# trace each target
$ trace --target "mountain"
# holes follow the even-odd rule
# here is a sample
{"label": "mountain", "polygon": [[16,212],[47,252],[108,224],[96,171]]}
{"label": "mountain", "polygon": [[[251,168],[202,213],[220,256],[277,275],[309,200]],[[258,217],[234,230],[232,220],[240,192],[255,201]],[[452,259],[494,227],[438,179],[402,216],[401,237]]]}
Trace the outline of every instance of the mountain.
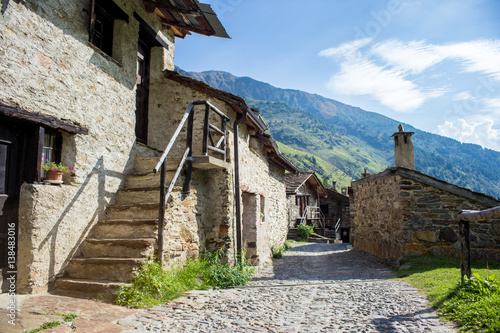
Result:
{"label": "mountain", "polygon": [[[349,186],[351,180],[358,179],[365,167],[369,173],[377,173],[394,164],[393,141],[391,135],[396,132],[399,122],[390,118],[314,94],[292,89],[281,89],[248,77],[237,77],[229,73],[220,71],[190,72],[177,69],[181,74],[203,81],[215,88],[226,91],[244,98],[249,106],[260,110],[271,127],[269,133],[282,144],[283,151],[302,168],[315,170],[327,183],[333,180],[338,182],[341,186]],[[461,143],[453,139],[419,130],[408,124],[403,124],[406,131],[413,131],[416,169],[439,179],[480,192],[500,198],[500,153],[474,144]]]}

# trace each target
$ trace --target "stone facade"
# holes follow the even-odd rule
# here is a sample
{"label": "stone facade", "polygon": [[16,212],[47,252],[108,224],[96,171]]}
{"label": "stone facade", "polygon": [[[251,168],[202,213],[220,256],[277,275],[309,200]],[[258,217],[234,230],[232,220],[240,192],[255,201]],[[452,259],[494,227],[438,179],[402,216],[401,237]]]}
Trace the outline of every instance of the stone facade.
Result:
{"label": "stone facade", "polygon": [[[88,135],[62,133],[61,163],[75,167],[74,175],[66,175],[64,185],[24,184],[20,192],[18,258],[18,292],[34,292],[44,290],[80,251],[86,237],[96,232],[96,223],[104,217],[119,213],[105,210],[117,201],[117,192],[124,187],[138,157],[158,157],[158,150],[163,150],[189,103],[195,100],[209,100],[231,119],[228,124],[227,165],[223,168],[208,170],[197,169],[193,174],[192,191],[186,198],[176,191],[169,203],[165,231],[165,258],[184,260],[206,250],[228,249],[230,254],[235,252],[234,161],[234,146],[231,126],[238,116],[234,108],[222,100],[166,79],[163,71],[174,68],[174,31],[163,29],[158,16],[145,10],[141,1],[112,0],[128,15],[129,21],[115,20],[113,50],[110,57],[89,42],[89,22],[90,0],[67,0],[28,1],[3,3],[0,24],[0,101],[19,106],[27,111],[57,118],[88,129]],[[254,138],[256,130],[240,125],[241,185],[258,198],[254,224],[257,230],[254,258],[263,261],[269,260],[271,246],[283,242],[286,236],[287,210],[284,177],[285,169],[269,160],[263,143]],[[151,51],[148,146],[136,143],[135,129],[136,115],[137,46],[141,24],[133,15],[138,15],[168,47],[153,47]],[[195,155],[201,151],[202,117],[195,116]],[[176,154],[186,143],[182,138],[176,146]],[[101,226],[102,230],[112,231],[109,226]]]}
{"label": "stone facade", "polygon": [[[498,200],[436,179],[414,170],[403,168],[391,168],[379,174],[366,177],[352,183],[351,212],[351,234],[354,247],[370,253],[382,259],[397,259],[404,255],[430,253],[437,255],[459,255],[460,246],[457,215],[463,210],[481,210],[500,205]],[[471,224],[471,245],[474,258],[500,262],[500,219]]]}
{"label": "stone facade", "polygon": [[139,22],[133,19],[133,12],[137,13],[160,33],[162,38],[173,47],[168,50],[163,48],[155,53],[153,60],[158,71],[172,67],[174,38],[171,33],[160,29],[160,22],[154,15],[146,13],[138,1],[115,0],[117,4],[131,17],[128,23],[117,21],[113,57],[108,56],[88,42],[88,34],[90,2],[86,0],[67,1],[63,0],[8,2],[3,7],[0,23],[0,100],[19,105],[32,112],[56,117],[82,126],[90,130],[88,135],[63,134],[62,164],[74,166],[75,172],[72,177],[67,176],[62,187],[38,185],[24,187],[21,192],[21,204],[19,226],[19,291],[32,291],[45,287],[62,268],[105,209],[107,203],[113,201],[113,195],[121,185],[127,172],[131,169],[139,148],[135,144],[135,87]]}
{"label": "stone facade", "polygon": [[[263,143],[254,134],[256,130],[241,124],[239,132],[240,184],[242,195],[243,244],[246,249],[248,257],[263,262],[269,261],[271,257],[271,246],[280,245],[286,240],[287,226],[287,205],[284,178],[285,170],[268,159]],[[204,171],[195,169],[195,173],[201,173],[197,180],[193,180],[193,188],[205,194],[206,205],[201,205],[199,214],[204,231],[206,250],[213,251],[219,248],[227,248],[229,256],[234,253],[236,244],[232,241],[235,237],[234,176],[234,130],[228,125],[226,167],[220,170],[216,169]],[[150,108],[150,128],[148,141],[151,146],[157,149],[163,149],[192,101],[207,100],[230,118],[228,124],[234,124],[237,114],[228,103],[209,91],[202,91],[166,78],[156,80],[155,91],[169,91],[169,94],[156,94]],[[198,156],[202,154],[201,140],[203,132],[204,107],[195,107],[193,131],[194,142],[193,155]],[[182,131],[174,147],[173,156],[180,157],[185,147],[185,130]],[[220,117],[211,112],[211,123],[220,124]],[[199,82],[200,88],[204,85]]]}

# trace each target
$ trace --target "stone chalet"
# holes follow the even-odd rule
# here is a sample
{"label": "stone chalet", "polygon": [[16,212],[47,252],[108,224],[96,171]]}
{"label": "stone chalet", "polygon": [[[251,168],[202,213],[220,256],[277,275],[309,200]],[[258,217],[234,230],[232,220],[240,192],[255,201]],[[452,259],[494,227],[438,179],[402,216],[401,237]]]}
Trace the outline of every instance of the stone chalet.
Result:
{"label": "stone chalet", "polygon": [[312,170],[307,172],[288,173],[285,175],[286,191],[289,203],[289,215],[290,227],[294,227],[300,223],[307,223],[321,228],[325,222],[320,213],[320,197],[326,196],[326,190],[316,175]]}
{"label": "stone chalet", "polygon": [[[374,175],[367,175],[352,183],[351,208],[351,239],[354,247],[372,254],[383,259],[398,259],[405,255],[429,253],[437,255],[447,255],[460,256],[460,246],[457,216],[464,210],[483,210],[500,205],[500,201],[492,197],[463,188],[432,177],[414,169],[413,144],[411,138],[413,133],[404,131],[400,125],[399,132],[394,133],[396,166]],[[471,222],[470,227],[472,257],[477,259],[500,262],[500,219],[478,222]]]}
{"label": "stone chalet", "polygon": [[333,230],[336,237],[340,233],[340,238],[344,244],[350,242],[350,201],[348,196],[337,191],[334,183],[331,188],[326,188],[327,197],[320,197],[320,208],[325,220],[326,228]]}
{"label": "stone chalet", "polygon": [[[173,72],[175,40],[193,33],[209,36],[229,37],[210,6],[194,0],[175,0],[168,3],[136,0],[28,0],[24,1],[2,1],[0,24],[0,209],[0,263],[4,278],[16,272],[17,293],[31,293],[53,289],[63,293],[88,296],[95,293],[110,292],[131,279],[131,270],[153,254],[161,258],[165,265],[223,247],[230,256],[245,246],[248,256],[261,262],[270,260],[272,246],[283,243],[287,234],[289,218],[285,173],[298,171],[281,153],[270,135],[264,133],[268,128],[258,111],[249,108],[242,99]],[[43,158],[75,168],[64,176],[63,184],[47,180],[41,166]]]}

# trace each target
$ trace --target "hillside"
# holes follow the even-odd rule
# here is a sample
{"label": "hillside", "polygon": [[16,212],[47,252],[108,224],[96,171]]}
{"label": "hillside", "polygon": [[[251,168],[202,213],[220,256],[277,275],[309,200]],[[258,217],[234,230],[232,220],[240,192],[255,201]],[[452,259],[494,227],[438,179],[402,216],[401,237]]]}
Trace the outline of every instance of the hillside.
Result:
{"label": "hillside", "polygon": [[[199,73],[187,72],[177,69],[182,74],[203,81],[218,89],[224,90],[244,98],[249,105],[261,111],[271,127],[270,132],[276,140],[297,151],[305,154],[283,150],[301,167],[314,170],[324,179],[336,179],[343,187],[351,180],[358,179],[364,168],[371,173],[377,173],[394,164],[392,134],[397,131],[398,122],[390,118],[317,95],[297,90],[281,89],[247,77],[237,77],[229,73],[217,71],[210,71]],[[474,144],[464,144],[452,139],[419,130],[408,124],[404,124],[405,130],[415,132],[413,137],[415,149],[416,169],[432,176],[472,190],[500,197],[500,153]],[[327,164],[320,165],[317,161],[322,161]]]}

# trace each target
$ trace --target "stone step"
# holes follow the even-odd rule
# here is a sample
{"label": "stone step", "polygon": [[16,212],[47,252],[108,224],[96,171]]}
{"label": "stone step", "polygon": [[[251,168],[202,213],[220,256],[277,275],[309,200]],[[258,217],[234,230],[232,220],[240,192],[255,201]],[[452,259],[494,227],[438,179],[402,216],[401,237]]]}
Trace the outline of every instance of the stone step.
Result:
{"label": "stone step", "polygon": [[155,238],[157,233],[158,221],[157,219],[110,219],[104,220],[98,222],[93,232],[93,238]]}
{"label": "stone step", "polygon": [[115,291],[122,287],[132,286],[130,283],[106,281],[106,280],[75,279],[69,278],[57,278],[54,286],[57,294],[79,297],[103,299],[111,299],[115,298]]}
{"label": "stone step", "polygon": [[112,282],[130,282],[133,277],[132,273],[133,269],[140,266],[147,258],[73,258],[69,263],[67,269],[67,277],[75,279],[87,279],[92,280],[98,277],[100,279]]}
{"label": "stone step", "polygon": [[106,218],[109,219],[157,219],[159,214],[159,202],[155,202],[157,203],[143,204],[113,205],[109,206],[106,213]]}
{"label": "stone step", "polygon": [[[135,173],[153,173],[153,171],[155,167],[159,160],[159,157],[156,157],[152,158],[136,158],[134,166],[134,169]],[[180,161],[180,159],[174,158],[175,159],[169,158],[167,158],[167,171],[175,171],[177,168]]]}
{"label": "stone step", "polygon": [[120,190],[117,195],[116,200],[116,204],[120,205],[131,204],[150,203],[154,203],[159,202],[159,197],[160,193],[159,186],[152,188],[144,188],[124,189]]}
{"label": "stone step", "polygon": [[107,238],[103,239],[95,238],[87,238],[83,243],[81,249],[81,256],[85,258],[103,257],[126,258],[131,258],[147,257],[154,254],[154,251],[156,242],[156,238],[143,238],[113,239]]}

